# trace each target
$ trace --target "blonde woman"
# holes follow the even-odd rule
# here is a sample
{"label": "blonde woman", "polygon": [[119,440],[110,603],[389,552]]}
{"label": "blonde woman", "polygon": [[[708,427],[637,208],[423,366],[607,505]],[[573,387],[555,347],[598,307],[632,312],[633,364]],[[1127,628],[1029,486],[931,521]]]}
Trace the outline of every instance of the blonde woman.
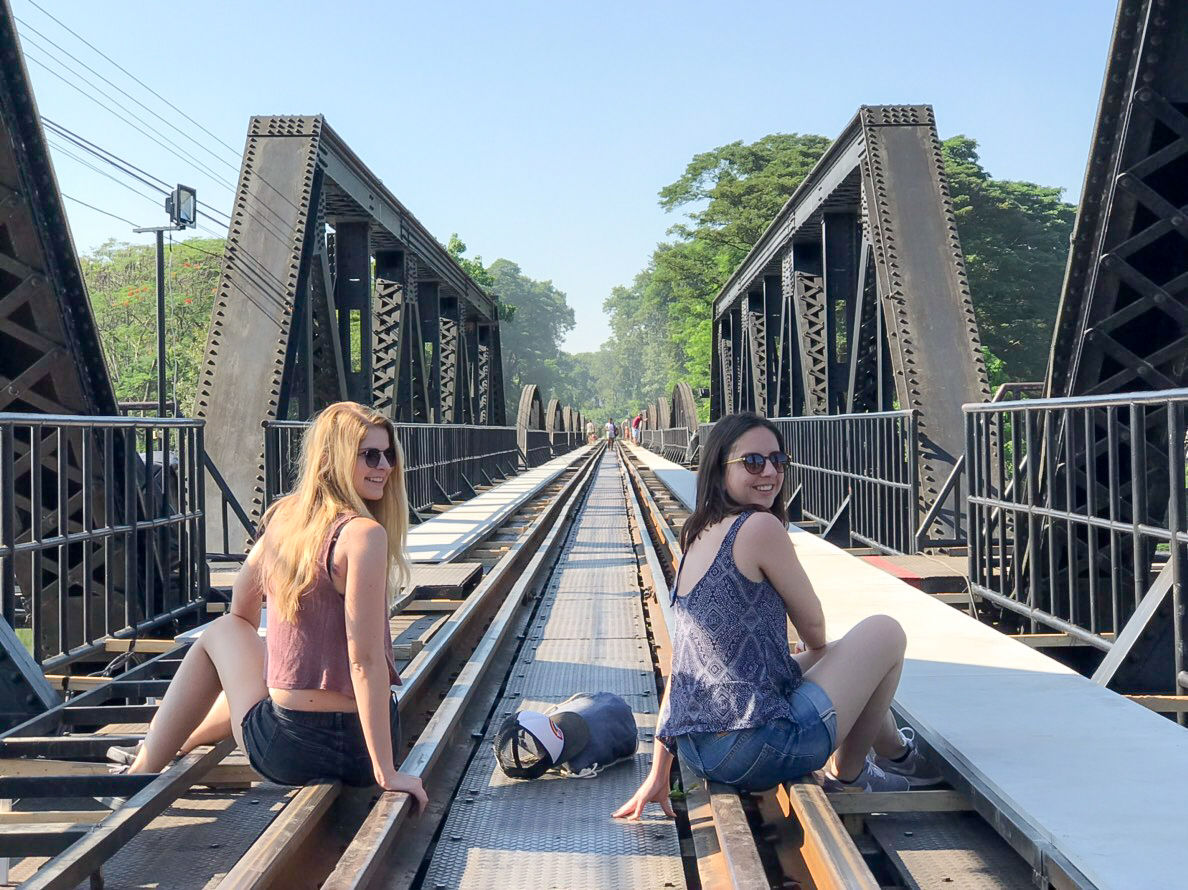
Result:
{"label": "blonde woman", "polygon": [[[419,778],[396,772],[393,756],[399,721],[391,686],[400,682],[393,664],[388,609],[394,585],[410,571],[405,550],[408,516],[402,452],[391,423],[380,413],[351,401],[329,405],[311,424],[303,440],[299,481],[294,491],[274,504],[263,517],[260,535],[236,579],[229,613],[210,624],[186,655],[128,772],[158,772],[195,736],[217,737],[223,693],[232,734],[256,771],[276,783],[294,785],[328,779],[410,793],[422,808],[428,801]],[[268,599],[267,644],[258,635],[262,596]]]}

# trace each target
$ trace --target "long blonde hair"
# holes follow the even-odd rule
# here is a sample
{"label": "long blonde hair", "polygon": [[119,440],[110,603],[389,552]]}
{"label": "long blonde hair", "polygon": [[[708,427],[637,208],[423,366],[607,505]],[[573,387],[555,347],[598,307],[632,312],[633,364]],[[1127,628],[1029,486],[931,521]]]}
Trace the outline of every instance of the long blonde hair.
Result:
{"label": "long blonde hair", "polygon": [[[293,491],[272,505],[261,520],[260,529],[272,527],[267,557],[262,564],[269,608],[286,621],[294,622],[302,594],[309,590],[318,572],[319,554],[335,518],[345,513],[373,517],[384,529],[388,538],[387,597],[390,604],[394,593],[412,574],[405,547],[409,518],[402,449],[391,421],[379,412],[355,402],[345,401],[326,406],[314,419],[302,438],[298,483]],[[379,501],[365,501],[356,491],[353,480],[361,441],[373,425],[386,428],[397,457]]]}

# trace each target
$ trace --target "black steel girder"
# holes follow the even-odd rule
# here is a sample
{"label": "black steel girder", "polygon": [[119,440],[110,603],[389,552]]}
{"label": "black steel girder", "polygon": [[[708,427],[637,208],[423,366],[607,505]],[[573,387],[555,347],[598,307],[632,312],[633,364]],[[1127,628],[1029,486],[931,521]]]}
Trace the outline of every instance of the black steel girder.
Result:
{"label": "black steel girder", "polygon": [[[925,106],[865,106],[802,183],[715,299],[711,419],[746,406],[773,415],[831,414],[899,407],[918,411],[922,446],[919,471],[921,496],[929,504],[939,492],[964,445],[963,403],[987,400],[990,394],[931,107]],[[760,353],[757,330],[762,317],[765,332],[778,325],[773,342]],[[751,337],[741,345],[737,333],[743,312]]]}
{"label": "black steel girder", "polygon": [[[7,0],[0,0],[0,245],[0,411],[10,413],[115,416],[117,405],[25,65],[12,11]],[[112,436],[109,449],[92,440],[88,467],[83,458],[83,432],[61,433],[48,425],[45,433],[14,432],[13,462],[0,467],[0,544],[29,543],[34,529],[59,529],[73,532],[106,526],[109,506],[122,516],[125,502],[124,436]],[[89,544],[76,544],[33,555],[26,553],[3,566],[0,616],[14,626],[30,626],[32,615],[22,613],[38,595],[38,635],[43,643],[77,645],[97,632],[100,615],[114,621],[124,602],[123,557]],[[102,497],[102,468],[106,457],[113,465],[114,498]],[[106,581],[111,583],[110,614],[96,606]],[[90,597],[92,609],[83,610],[83,596]],[[92,615],[89,628],[82,625],[86,614]]]}
{"label": "black steel girder", "polygon": [[[1044,394],[1049,397],[1097,395],[1188,387],[1188,5],[1170,0],[1120,0],[1049,361]],[[1122,516],[1157,525],[1176,521],[1182,529],[1187,517],[1167,517],[1170,486],[1184,484],[1169,473],[1167,412],[1161,410],[1110,417],[1104,411],[1088,431],[1057,430],[1058,439],[1074,442],[1074,465],[1094,471],[1087,477],[1063,464],[1045,465],[1042,484],[1049,492],[1066,492],[1075,509],[1092,508],[1103,519]],[[1177,678],[1174,646],[1188,640],[1188,617],[1172,608],[1182,594],[1177,583],[1111,677],[1114,686],[1127,691],[1185,692],[1188,684]],[[1088,582],[1089,554],[1109,551],[1109,534],[1079,529],[1034,567],[1054,590],[1075,589],[1082,613],[1108,607],[1101,591]],[[1139,587],[1150,587],[1152,566],[1160,561],[1151,544],[1145,552],[1120,552],[1113,560],[1111,570]],[[1168,554],[1182,577],[1188,568],[1182,546]],[[1068,565],[1084,567],[1069,579]],[[1117,485],[1112,495],[1106,480]]]}
{"label": "black steel girder", "polygon": [[319,116],[263,117],[251,120],[194,414],[207,420],[206,448],[239,500],[258,515],[263,499],[263,451],[260,437],[250,432],[269,419],[305,419],[334,399],[349,398],[375,406],[397,421],[501,424],[504,418],[497,302],[470,277]]}

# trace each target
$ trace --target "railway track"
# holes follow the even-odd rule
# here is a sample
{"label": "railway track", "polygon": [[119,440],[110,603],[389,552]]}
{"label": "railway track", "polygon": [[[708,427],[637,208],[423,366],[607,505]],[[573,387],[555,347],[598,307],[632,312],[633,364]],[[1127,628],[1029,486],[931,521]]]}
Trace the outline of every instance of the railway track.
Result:
{"label": "railway track", "polygon": [[[0,736],[0,858],[0,883],[38,889],[121,886],[155,880],[167,887],[279,888],[388,886],[401,869],[415,873],[483,724],[533,608],[602,451],[599,447],[569,468],[454,561],[480,570],[463,572],[471,589],[441,597],[430,581],[428,596],[414,592],[400,599],[392,624],[404,684],[398,691],[404,771],[421,776],[433,801],[428,811],[409,825],[410,798],[402,794],[384,794],[327,783],[287,790],[253,784],[254,774],[230,741],[189,754],[156,776],[109,776],[104,758],[107,747],[139,740],[186,648],[171,641],[137,641],[136,650],[156,655],[118,677],[105,681]],[[183,828],[190,840],[179,845],[177,835]],[[399,855],[388,855],[399,835]]]}
{"label": "railway track", "polygon": [[[1032,869],[990,826],[997,816],[991,808],[951,788],[884,794],[827,794],[811,777],[759,794],[740,794],[727,787],[705,782],[682,767],[681,776],[700,884],[704,888],[815,888],[829,890],[912,888],[922,890],[1038,887]],[[689,513],[630,448],[619,448],[641,555],[641,571],[653,594],[648,599],[650,630],[664,678],[672,651],[666,633],[669,590],[680,558],[679,531]]]}
{"label": "railway track", "polygon": [[[570,468],[452,563],[467,580],[462,593],[434,585],[439,572],[403,599],[393,621],[395,646],[404,655],[400,693],[402,770],[421,776],[432,800],[427,812],[412,820],[410,798],[326,783],[289,790],[261,784],[229,742],[187,755],[157,777],[108,776],[102,761],[106,747],[139,739],[184,650],[177,646],[0,737],[0,799],[18,799],[17,812],[0,814],[0,856],[18,856],[7,878],[29,888],[124,887],[154,880],[168,887],[313,888],[419,887],[424,885],[427,862],[529,625],[603,451],[600,447]],[[687,883],[700,888],[920,888],[1032,886],[1029,872],[957,790],[919,791],[898,795],[827,795],[813,781],[800,781],[757,796],[706,783],[682,767],[679,823]],[[667,594],[680,554],[676,539],[686,511],[627,447],[618,449],[620,469],[659,691],[666,680],[671,656]],[[905,838],[936,835],[939,830],[962,861],[951,869],[932,867],[933,881],[922,878]],[[114,810],[95,804],[94,798],[126,797]],[[992,876],[992,883],[962,883],[962,875]],[[186,874],[161,873],[185,862]]]}

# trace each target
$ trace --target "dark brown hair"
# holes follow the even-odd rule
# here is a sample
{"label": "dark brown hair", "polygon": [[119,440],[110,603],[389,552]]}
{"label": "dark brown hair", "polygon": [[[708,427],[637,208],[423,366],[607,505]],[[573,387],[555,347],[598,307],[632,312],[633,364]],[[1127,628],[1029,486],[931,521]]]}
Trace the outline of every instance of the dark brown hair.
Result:
{"label": "dark brown hair", "polygon": [[[695,509],[685,522],[680,535],[680,546],[684,552],[704,529],[720,521],[727,516],[759,508],[739,504],[727,494],[725,484],[725,462],[734,443],[749,430],[759,427],[769,430],[775,437],[780,451],[785,451],[784,440],[779,428],[766,418],[752,412],[728,415],[715,423],[702,449],[698,473]],[[768,511],[786,525],[787,513],[782,488]]]}

